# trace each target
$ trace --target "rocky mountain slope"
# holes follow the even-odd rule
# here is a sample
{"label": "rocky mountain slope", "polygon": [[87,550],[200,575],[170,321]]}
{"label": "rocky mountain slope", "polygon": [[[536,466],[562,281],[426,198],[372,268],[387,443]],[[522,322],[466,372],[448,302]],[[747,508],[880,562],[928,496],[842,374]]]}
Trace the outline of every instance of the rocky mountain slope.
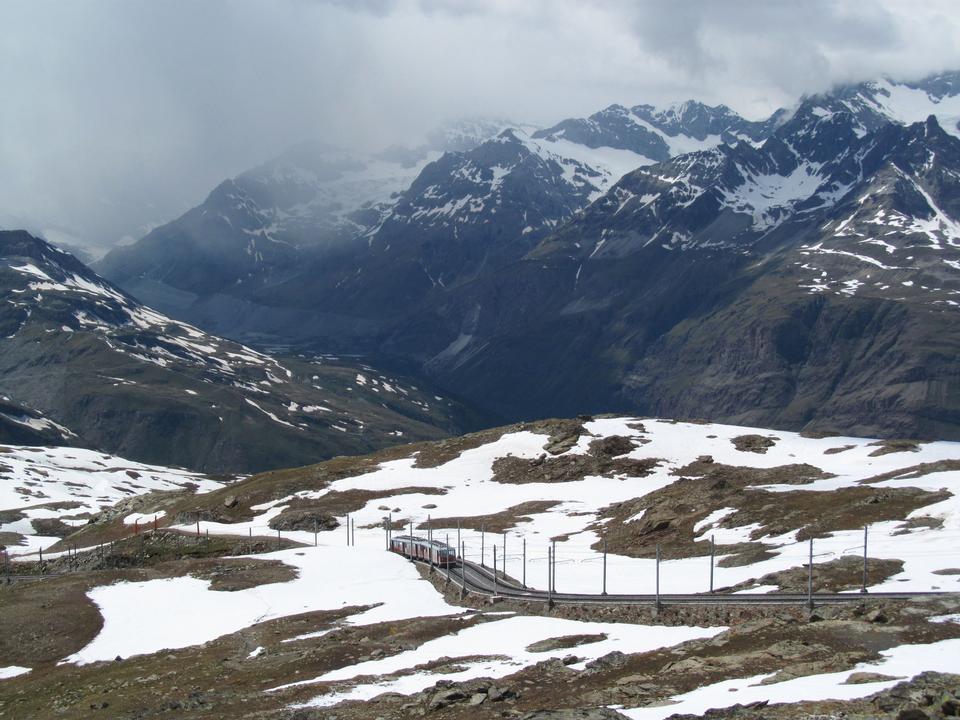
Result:
{"label": "rocky mountain slope", "polygon": [[46,418],[36,411],[13,402],[6,396],[0,396],[0,443],[23,445],[69,445],[77,436],[64,427]]}
{"label": "rocky mountain slope", "polygon": [[[308,462],[325,457],[382,447],[402,437],[435,438],[457,428],[466,416],[460,407],[401,377],[384,375],[372,367],[331,357],[305,356],[277,358],[208,334],[149,309],[94,274],[73,257],[24,232],[2,232],[0,240],[0,392],[9,398],[1,407],[5,428],[12,424],[46,432],[50,441],[49,431],[68,436],[68,443],[123,453],[136,459],[214,471],[248,471]],[[13,405],[34,408],[29,413]]]}
{"label": "rocky mountain slope", "polygon": [[[816,714],[874,717],[922,707],[927,717],[951,716],[957,697],[954,671],[960,635],[957,593],[902,601],[878,598],[879,591],[957,591],[956,540],[960,527],[960,449],[956,443],[895,443],[848,437],[814,438],[756,428],[629,417],[540,421],[242,479],[225,486],[197,475],[143,466],[84,451],[2,447],[0,480],[21,489],[0,493],[0,523],[19,582],[0,585],[0,711],[41,718],[106,710],[117,716],[146,712],[159,717],[246,715],[298,719],[432,716],[446,718],[661,718],[715,708],[726,717],[793,717]],[[658,571],[662,593],[708,591],[713,545],[715,596],[796,592],[806,587],[812,538],[814,591],[847,591],[857,603],[802,605],[561,605],[469,596],[462,599],[442,571],[423,569],[384,549],[384,521],[452,543],[459,537],[467,558],[492,566],[495,546],[499,570],[538,589],[547,585],[547,547],[556,547],[556,590],[600,593],[605,568],[609,592],[652,592]],[[866,577],[863,569],[864,524],[868,524]],[[353,544],[346,543],[346,513],[352,521]]]}

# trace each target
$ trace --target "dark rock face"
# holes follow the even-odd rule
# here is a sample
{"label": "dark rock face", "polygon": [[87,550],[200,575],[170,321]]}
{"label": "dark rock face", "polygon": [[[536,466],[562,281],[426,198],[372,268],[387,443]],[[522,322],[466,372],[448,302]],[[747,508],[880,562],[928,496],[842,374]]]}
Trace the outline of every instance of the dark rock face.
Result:
{"label": "dark rock face", "polygon": [[302,510],[288,510],[270,520],[269,526],[275,530],[288,531],[296,530],[309,532],[328,531],[341,526],[335,517],[326,513],[304,509]]}
{"label": "dark rock face", "polygon": [[21,445],[71,445],[75,436],[66,427],[59,426],[35,411],[12,402],[8,399],[0,397],[0,444]]}

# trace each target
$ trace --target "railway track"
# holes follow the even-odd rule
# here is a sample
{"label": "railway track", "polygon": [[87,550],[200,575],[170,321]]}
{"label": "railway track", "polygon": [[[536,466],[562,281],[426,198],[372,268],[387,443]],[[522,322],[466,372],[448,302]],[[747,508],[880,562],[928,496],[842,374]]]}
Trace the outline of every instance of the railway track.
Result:
{"label": "railway track", "polygon": [[517,581],[498,572],[495,579],[491,569],[467,561],[449,568],[433,566],[442,573],[448,573],[450,580],[468,592],[491,597],[563,604],[635,605],[814,605],[860,603],[867,599],[910,600],[957,595],[949,592],[875,592],[864,594],[859,592],[839,593],[773,593],[749,593],[727,594],[722,593],[680,594],[600,594],[556,593],[525,587]]}

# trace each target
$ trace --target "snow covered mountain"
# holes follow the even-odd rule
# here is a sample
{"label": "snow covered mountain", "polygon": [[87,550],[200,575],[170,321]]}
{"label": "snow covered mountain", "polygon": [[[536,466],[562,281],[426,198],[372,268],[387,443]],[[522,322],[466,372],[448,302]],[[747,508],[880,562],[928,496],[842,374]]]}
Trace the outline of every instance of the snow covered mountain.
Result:
{"label": "snow covered mountain", "polygon": [[394,146],[373,154],[350,153],[319,142],[305,142],[294,146],[277,157],[218,185],[202,203],[177,219],[150,232],[135,245],[114,249],[97,266],[98,271],[161,308],[185,304],[193,296],[227,291],[237,295],[269,283],[297,268],[305,256],[322,256],[377,225],[397,194],[407,188],[428,163],[438,158],[448,149],[466,150],[501,131],[506,121],[478,121],[447,122],[431,132],[423,143],[415,147]]}
{"label": "snow covered mountain", "polygon": [[[506,131],[468,151],[451,152],[426,166],[361,239],[253,288],[240,283],[199,301],[192,295],[174,310],[202,325],[236,337],[275,337],[337,352],[378,352],[421,371],[485,409],[512,419],[614,408],[796,428],[841,429],[848,432],[956,437],[960,421],[946,349],[954,338],[951,309],[958,300],[957,196],[959,76],[954,72],[911,83],[878,80],[811,97],[761,123],[744,121],[726,108],[689,102],[663,109],[617,106],[537,132]],[[530,383],[531,367],[541,379]]]}
{"label": "snow covered mountain", "polygon": [[[462,288],[434,294],[419,318],[390,337],[391,350],[418,359],[435,378],[510,417],[564,414],[610,406],[775,426],[932,437],[958,437],[959,407],[950,399],[955,381],[948,348],[959,342],[953,315],[960,290],[958,242],[960,142],[933,116],[909,125],[889,121],[908,116],[890,97],[924,98],[949,123],[954,95],[935,93],[950,84],[941,76],[915,88],[875,82],[804,100],[790,115],[781,114],[768,140],[723,144],[636,169],[530,251],[524,260],[482,275]],[[839,98],[861,97],[860,113],[841,110]],[[530,367],[536,367],[539,381],[530,383]],[[876,98],[868,115],[866,98]]]}
{"label": "snow covered mountain", "polygon": [[[629,111],[616,105],[585,119],[572,119],[546,130],[487,122],[443,126],[415,151],[395,147],[366,162],[305,145],[218,187],[204,204],[175,222],[158,229],[133,246],[114,251],[97,266],[104,275],[158,308],[234,336],[257,337],[279,327],[284,341],[304,319],[281,316],[276,307],[318,307],[337,315],[341,307],[357,302],[367,306],[383,302],[383,287],[402,288],[404,298],[419,298],[432,287],[452,285],[485,270],[522,257],[540,239],[602,195],[628,171],[697,148],[710,148],[722,142],[761,139],[773,123],[750,123],[724,107],[712,108],[692,101],[663,109],[641,104]],[[258,310],[245,313],[245,326],[222,312],[227,297],[252,303]]]}
{"label": "snow covered mountain", "polygon": [[[850,113],[820,114],[818,99],[810,99],[759,148],[745,143],[702,151],[634,171],[582,213],[542,243],[477,299],[480,315],[462,313],[462,327],[474,330],[445,336],[459,351],[452,355],[439,345],[431,368],[457,384],[494,375],[510,388],[500,399],[511,404],[532,391],[523,374],[504,374],[504,351],[521,358],[519,368],[537,363],[546,377],[566,379],[542,387],[535,399],[512,410],[525,415],[545,403],[552,411],[588,407],[594,397],[620,398],[628,407],[773,425],[908,435],[957,437],[958,408],[950,398],[956,380],[948,359],[957,338],[954,314],[960,291],[960,205],[960,143],[933,118],[907,126],[888,123],[862,134],[859,120]],[[536,286],[536,308],[525,314],[497,309],[488,299]],[[476,390],[476,397],[492,398],[497,389],[489,382]],[[541,351],[555,342],[569,350],[562,354]]]}
{"label": "snow covered mountain", "polygon": [[646,104],[629,108],[619,105],[612,105],[587,118],[567,119],[552,127],[535,132],[534,137],[558,142],[563,140],[590,148],[604,147],[629,151],[659,163],[681,154],[713,147],[723,142],[734,144],[741,141],[761,142],[770,134],[783,114],[780,110],[768,120],[762,122],[748,121],[726,106],[711,107],[696,101],[688,101],[661,108]]}
{"label": "snow covered mountain", "polygon": [[123,453],[135,458],[214,471],[246,471],[299,463],[389,443],[399,437],[437,437],[448,420],[456,428],[458,407],[416,387],[403,378],[389,377],[368,366],[327,357],[298,356],[280,359],[206,333],[147,308],[102,279],[71,256],[24,232],[1,232],[0,247],[0,392],[11,399],[5,403],[25,405],[44,414],[44,418],[1,407],[6,421],[70,435],[70,443]]}

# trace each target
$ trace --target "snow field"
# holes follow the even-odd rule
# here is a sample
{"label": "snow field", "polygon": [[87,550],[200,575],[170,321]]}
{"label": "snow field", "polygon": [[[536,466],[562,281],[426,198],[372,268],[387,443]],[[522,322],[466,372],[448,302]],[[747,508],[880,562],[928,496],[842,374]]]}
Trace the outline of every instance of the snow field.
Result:
{"label": "snow field", "polygon": [[[713,637],[726,629],[722,627],[709,628],[649,626],[615,623],[585,622],[546,617],[516,616],[480,624],[428,642],[413,650],[379,660],[368,661],[329,672],[314,679],[279,687],[274,689],[321,682],[348,681],[369,676],[389,675],[446,657],[487,656],[479,661],[457,662],[466,669],[455,673],[444,673],[442,677],[457,682],[483,677],[500,678],[547,659],[576,655],[582,660],[569,667],[578,670],[584,669],[587,662],[613,652],[640,653],[696,639]],[[417,672],[379,681],[361,682],[349,690],[319,696],[304,705],[325,707],[347,700],[367,700],[385,692],[412,694],[432,686],[438,678],[434,672]],[[571,635],[607,634],[606,639],[572,648],[530,653],[526,647],[538,641]]]}
{"label": "snow field", "polygon": [[123,582],[96,588],[89,593],[104,618],[104,627],[91,643],[63,661],[83,664],[201,644],[261,622],[307,612],[363,605],[377,605],[348,619],[349,624],[364,625],[413,617],[426,617],[458,613],[462,609],[448,605],[429,583],[420,578],[414,566],[398,557],[382,551],[324,547],[292,549],[254,556],[258,559],[275,559],[297,568],[298,576],[295,580],[228,592],[209,590],[209,581],[191,577],[181,577],[140,582]]}

